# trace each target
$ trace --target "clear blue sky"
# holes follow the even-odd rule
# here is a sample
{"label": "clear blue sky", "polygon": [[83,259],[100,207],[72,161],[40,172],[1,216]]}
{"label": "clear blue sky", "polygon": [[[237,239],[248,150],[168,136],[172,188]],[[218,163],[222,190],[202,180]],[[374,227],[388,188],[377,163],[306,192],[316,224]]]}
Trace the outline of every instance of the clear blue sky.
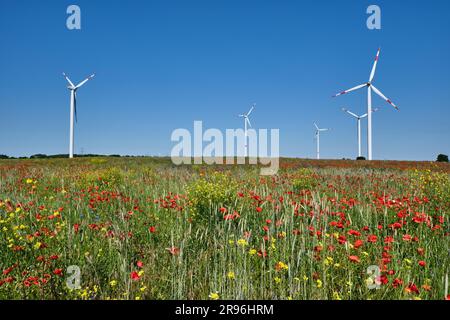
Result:
{"label": "clear blue sky", "polygon": [[[205,127],[223,129],[241,127],[243,122],[236,115],[246,111],[253,102],[258,103],[251,119],[254,128],[280,128],[280,154],[293,157],[315,157],[313,122],[334,129],[321,137],[321,157],[326,158],[354,157],[356,153],[356,123],[339,109],[345,106],[358,113],[366,112],[366,94],[364,90],[333,99],[332,94],[367,81],[377,47],[382,47],[381,56],[374,84],[400,107],[399,112],[374,95],[374,105],[382,110],[374,115],[374,133],[373,150],[375,159],[434,160],[438,153],[450,153],[450,58],[450,1],[356,0],[320,1],[202,0],[119,1],[87,0],[48,0],[44,1],[0,0],[0,154],[17,155],[68,153],[69,93],[61,73],[65,71],[76,82],[95,71],[96,77],[79,91],[75,151],[87,153],[148,155],[169,154],[174,144],[169,138],[175,128],[192,128],[194,120],[203,120]],[[71,4],[80,5],[82,12],[82,31],[69,31],[66,27],[66,7]],[[382,10],[382,30],[368,31],[366,8],[371,4],[378,4]],[[366,122],[363,126],[364,154],[366,150]]]}

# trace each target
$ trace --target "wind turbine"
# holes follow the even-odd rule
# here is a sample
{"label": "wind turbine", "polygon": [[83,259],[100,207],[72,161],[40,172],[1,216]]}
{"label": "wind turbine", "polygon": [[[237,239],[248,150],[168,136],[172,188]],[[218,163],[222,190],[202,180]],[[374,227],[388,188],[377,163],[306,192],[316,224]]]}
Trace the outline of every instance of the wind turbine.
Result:
{"label": "wind turbine", "polygon": [[244,157],[247,157],[248,155],[248,141],[247,126],[250,126],[250,128],[252,127],[249,118],[249,116],[252,112],[256,105],[255,103],[254,103],[248,112],[244,114],[240,114],[239,117],[243,117],[244,119],[244,126],[245,144],[245,153]]}
{"label": "wind turbine", "polygon": [[335,95],[334,97],[340,96],[348,93],[362,88],[367,87],[367,109],[368,125],[367,129],[368,151],[368,160],[372,160],[372,90],[378,95],[391,105],[398,110],[398,107],[380,91],[372,84],[374,78],[378,60],[379,60],[380,49],[378,49],[376,57],[369,77],[369,82],[365,83],[344,91]]}
{"label": "wind turbine", "polygon": [[70,84],[66,87],[70,90],[70,131],[69,154],[69,158],[73,158],[74,150],[74,117],[77,123],[76,95],[76,93],[78,89],[95,76],[95,74],[93,74],[84,80],[79,83],[80,84],[74,85],[73,83],[64,72],[63,75],[68,82]]}
{"label": "wind turbine", "polygon": [[316,133],[315,133],[317,144],[317,159],[320,159],[320,132],[323,132],[331,130],[327,128],[322,128],[322,129],[318,127],[316,123],[314,123],[314,125],[316,129]]}
{"label": "wind turbine", "polygon": [[[358,157],[361,157],[361,119],[362,119],[368,116],[368,114],[367,113],[359,116],[345,108],[342,108],[342,112],[343,111],[349,114],[355,118],[357,119],[357,131],[358,149]],[[376,108],[371,111],[374,112],[375,112],[379,109],[377,108]]]}

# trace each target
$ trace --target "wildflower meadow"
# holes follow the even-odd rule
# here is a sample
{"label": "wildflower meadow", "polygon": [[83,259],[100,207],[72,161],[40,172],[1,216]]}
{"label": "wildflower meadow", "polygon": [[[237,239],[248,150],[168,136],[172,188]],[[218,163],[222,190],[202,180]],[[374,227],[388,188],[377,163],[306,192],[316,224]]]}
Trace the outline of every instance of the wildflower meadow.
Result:
{"label": "wildflower meadow", "polygon": [[0,299],[228,299],[344,300],[355,299],[406,299],[441,300],[450,298],[448,287],[450,236],[449,222],[450,198],[449,164],[406,162],[324,161],[281,159],[279,173],[273,176],[260,176],[258,167],[249,165],[176,166],[165,158],[103,158],[15,160],[0,160]]}

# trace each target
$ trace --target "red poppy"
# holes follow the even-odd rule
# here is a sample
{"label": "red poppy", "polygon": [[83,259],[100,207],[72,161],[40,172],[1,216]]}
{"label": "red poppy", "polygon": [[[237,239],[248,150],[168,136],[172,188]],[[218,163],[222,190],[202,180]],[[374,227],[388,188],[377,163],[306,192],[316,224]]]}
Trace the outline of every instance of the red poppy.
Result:
{"label": "red poppy", "polygon": [[138,266],[136,267],[143,268],[144,265],[142,261],[139,260],[139,262],[138,260],[136,265]]}
{"label": "red poppy", "polygon": [[264,250],[259,250],[257,254],[258,254],[258,256],[262,257],[266,257],[267,256],[267,252],[265,250],[263,251]]}
{"label": "red poppy", "polygon": [[401,223],[397,222],[392,224],[391,223],[390,228],[396,229],[400,229],[402,225]]}
{"label": "red poppy", "polygon": [[131,279],[134,281],[138,281],[140,277],[138,273],[135,271],[134,270],[131,274]]}
{"label": "red poppy", "polygon": [[227,211],[227,209],[223,207],[222,207],[219,209],[222,214],[226,213]]}
{"label": "red poppy", "polygon": [[402,237],[403,241],[404,241],[408,242],[412,240],[412,236],[408,234],[406,234]]}
{"label": "red poppy", "polygon": [[392,284],[394,288],[396,288],[402,285],[403,284],[403,280],[399,278],[396,278],[394,279]]}
{"label": "red poppy", "polygon": [[171,255],[175,256],[179,255],[180,251],[180,249],[176,247],[172,246],[173,247],[167,248],[165,249],[168,250]]}
{"label": "red poppy", "polygon": [[424,267],[426,266],[426,262],[422,260],[418,262],[419,266]]}
{"label": "red poppy", "polygon": [[3,271],[3,275],[8,275],[13,269],[13,267],[10,267],[4,270]]}
{"label": "red poppy", "polygon": [[394,242],[394,238],[390,236],[387,236],[384,240],[385,243],[390,243]]}
{"label": "red poppy", "polygon": [[262,208],[261,207],[257,207],[256,210],[258,213],[262,212]]}
{"label": "red poppy", "polygon": [[389,281],[387,276],[386,275],[382,275],[378,278],[378,282],[382,284],[387,284]]}
{"label": "red poppy", "polygon": [[315,252],[321,252],[323,249],[323,247],[321,246],[315,246],[314,249]]}
{"label": "red poppy", "polygon": [[149,226],[149,232],[151,233],[155,233],[156,231],[156,227],[155,226],[151,226],[150,228]]}
{"label": "red poppy", "polygon": [[373,243],[377,242],[378,237],[375,235],[369,235],[367,241]]}
{"label": "red poppy", "polygon": [[3,282],[7,283],[11,283],[16,279],[13,277],[9,277],[3,280],[5,281]]}
{"label": "red poppy", "polygon": [[414,293],[419,294],[419,291],[417,287],[414,283],[410,283],[405,289],[406,292],[410,293]]}
{"label": "red poppy", "polygon": [[348,231],[348,234],[351,235],[359,237],[361,234],[359,231],[353,230],[352,229]]}
{"label": "red poppy", "polygon": [[340,235],[338,238],[338,242],[341,244],[345,244],[347,241],[346,237],[344,235]]}
{"label": "red poppy", "polygon": [[62,275],[62,271],[63,273],[62,269],[58,268],[54,270],[53,273],[55,275],[63,276]]}
{"label": "red poppy", "polygon": [[354,244],[354,248],[356,249],[360,248],[363,244],[363,241],[359,239],[357,240],[356,240]]}
{"label": "red poppy", "polygon": [[358,256],[352,255],[348,257],[350,258],[349,259],[351,262],[358,263],[360,262],[360,258]]}

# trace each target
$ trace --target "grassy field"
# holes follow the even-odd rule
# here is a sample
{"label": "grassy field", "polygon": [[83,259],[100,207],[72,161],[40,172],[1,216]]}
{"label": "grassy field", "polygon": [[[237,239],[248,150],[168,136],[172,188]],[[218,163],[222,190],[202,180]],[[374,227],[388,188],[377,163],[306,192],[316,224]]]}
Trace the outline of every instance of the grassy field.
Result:
{"label": "grassy field", "polygon": [[260,176],[258,168],[251,166],[173,166],[169,159],[147,158],[85,158],[69,160],[0,160],[0,299],[437,299],[442,300],[449,295],[448,288],[450,229],[449,225],[450,199],[449,165],[426,162],[408,162],[322,161],[283,159],[277,176]]}

